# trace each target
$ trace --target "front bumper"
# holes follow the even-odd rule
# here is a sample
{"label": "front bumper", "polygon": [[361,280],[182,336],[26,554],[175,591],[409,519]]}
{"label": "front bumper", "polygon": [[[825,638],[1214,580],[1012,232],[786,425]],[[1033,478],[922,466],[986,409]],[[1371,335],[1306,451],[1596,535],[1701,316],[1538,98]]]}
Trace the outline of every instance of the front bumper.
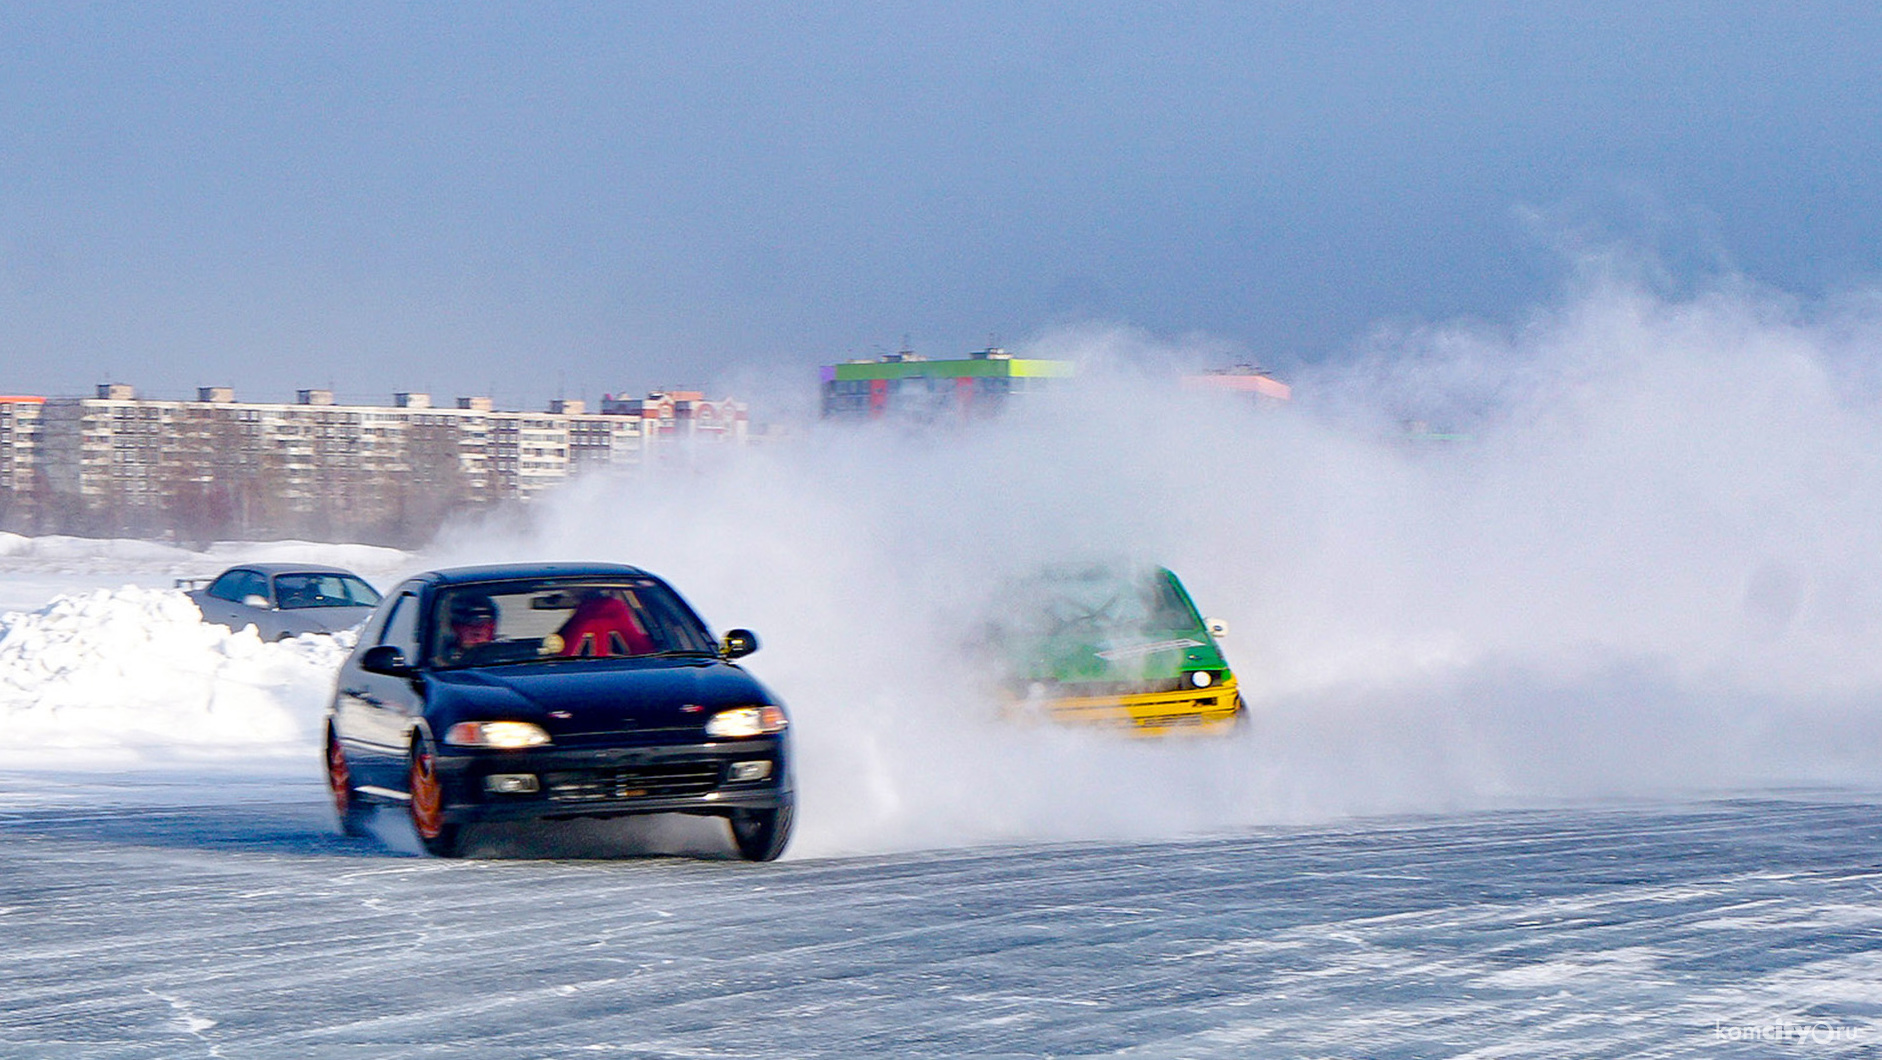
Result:
{"label": "front bumper", "polygon": [[1015,701],[1009,706],[1009,714],[1019,718],[1041,718],[1060,724],[1118,730],[1136,736],[1160,736],[1190,733],[1217,735],[1227,733],[1242,719],[1243,705],[1236,679],[1231,675],[1206,689],[1086,696],[1049,694]]}
{"label": "front bumper", "polygon": [[[790,804],[793,795],[785,741],[776,737],[694,744],[638,747],[550,748],[507,751],[442,749],[436,761],[444,796],[444,815],[447,823],[587,817],[669,812],[718,815],[737,809],[772,809]],[[502,793],[489,790],[485,779],[493,776],[536,777],[536,790]],[[769,762],[769,775],[762,780],[732,781],[731,766],[751,762]]]}

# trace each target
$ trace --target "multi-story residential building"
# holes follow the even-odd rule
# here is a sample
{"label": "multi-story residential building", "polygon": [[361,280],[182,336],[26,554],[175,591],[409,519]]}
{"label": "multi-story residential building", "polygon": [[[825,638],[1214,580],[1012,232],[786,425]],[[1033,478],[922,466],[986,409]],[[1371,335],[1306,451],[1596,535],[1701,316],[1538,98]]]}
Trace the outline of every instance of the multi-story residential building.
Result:
{"label": "multi-story residential building", "polygon": [[[957,418],[969,419],[997,414],[1015,399],[1075,375],[1075,365],[1067,361],[1015,358],[996,346],[959,359],[931,360],[908,349],[873,360],[856,360],[822,367],[822,415],[828,419],[876,419],[890,416],[926,420]],[[1264,369],[1244,364],[1180,377],[1183,387],[1245,394],[1262,403],[1286,402],[1292,389]]]}
{"label": "multi-story residential building", "polygon": [[647,438],[669,440],[696,439],[742,443],[748,439],[749,420],[747,405],[730,399],[711,401],[698,391],[656,390],[643,399],[603,396],[602,411],[605,415],[626,417],[639,420],[641,433]]}
{"label": "multi-story residential building", "polygon": [[[329,390],[302,390],[294,404],[239,403],[230,388],[201,387],[194,402],[141,399],[128,384],[107,384],[91,398],[0,398],[0,525],[81,532],[174,533],[197,539],[288,534],[406,541],[422,538],[451,510],[532,498],[583,468],[639,469],[647,448],[664,437],[659,418],[617,411],[588,414],[582,401],[558,400],[545,412],[498,411],[487,397],[459,398],[454,408],[433,407],[428,394],[398,393],[390,406],[338,406]],[[698,400],[716,418],[745,419],[743,404]]]}
{"label": "multi-story residential building", "polygon": [[39,443],[41,413],[45,399],[31,396],[0,395],[0,525],[31,525],[34,518],[32,506],[33,478],[37,464],[35,457]]}
{"label": "multi-story residential building", "polygon": [[960,359],[930,360],[908,349],[873,360],[857,360],[822,367],[822,415],[830,419],[872,419],[890,415],[932,419],[949,415],[970,418],[996,414],[1013,398],[1074,374],[1073,363],[1056,360],[1015,358],[994,346]]}

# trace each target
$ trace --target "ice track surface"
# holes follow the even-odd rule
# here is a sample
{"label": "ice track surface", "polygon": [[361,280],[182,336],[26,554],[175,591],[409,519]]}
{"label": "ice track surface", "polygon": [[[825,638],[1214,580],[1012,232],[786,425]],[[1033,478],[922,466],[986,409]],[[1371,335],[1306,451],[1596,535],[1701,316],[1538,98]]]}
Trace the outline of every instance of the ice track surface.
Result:
{"label": "ice track surface", "polygon": [[[695,857],[514,860],[495,836],[481,861],[436,861],[403,853],[394,824],[381,839],[343,840],[315,800],[153,807],[146,791],[130,807],[89,809],[31,800],[0,810],[0,927],[7,967],[0,984],[0,1054],[19,1057],[1118,1056],[1183,1057],[1826,1057],[1882,1054],[1882,808],[1873,797],[1783,797],[1655,807],[1561,809],[1386,820],[1157,843],[1048,845],[754,865],[712,858],[711,832],[642,835],[643,851],[691,849]],[[583,853],[578,831],[562,853]]]}

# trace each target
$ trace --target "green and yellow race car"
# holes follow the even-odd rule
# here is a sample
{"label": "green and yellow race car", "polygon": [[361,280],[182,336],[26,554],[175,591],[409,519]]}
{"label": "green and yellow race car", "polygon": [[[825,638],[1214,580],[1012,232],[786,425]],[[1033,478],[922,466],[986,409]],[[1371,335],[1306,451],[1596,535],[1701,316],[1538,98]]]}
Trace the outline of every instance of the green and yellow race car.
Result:
{"label": "green and yellow race car", "polygon": [[987,640],[1005,666],[1006,710],[1015,717],[1042,717],[1058,722],[1116,728],[1138,735],[1227,731],[1241,719],[1245,710],[1236,680],[1218,644],[1222,623],[1204,620],[1179,578],[1167,568],[1098,563],[1050,568],[1009,587],[1002,600],[1003,617],[992,621]]}

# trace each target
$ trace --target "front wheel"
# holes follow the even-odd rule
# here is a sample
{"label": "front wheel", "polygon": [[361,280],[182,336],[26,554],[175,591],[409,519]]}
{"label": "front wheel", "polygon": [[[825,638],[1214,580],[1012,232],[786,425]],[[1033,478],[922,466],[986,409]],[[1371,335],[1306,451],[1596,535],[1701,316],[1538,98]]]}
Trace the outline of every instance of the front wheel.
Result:
{"label": "front wheel", "polygon": [[751,861],[771,861],[779,857],[789,840],[793,824],[794,808],[792,803],[788,802],[776,808],[764,810],[734,810],[728,819],[734,842],[741,857]]}
{"label": "front wheel", "polygon": [[462,852],[462,827],[444,820],[442,784],[437,774],[436,756],[421,739],[414,742],[410,754],[408,771],[410,796],[408,807],[414,830],[426,852],[439,857],[459,857]]}
{"label": "front wheel", "polygon": [[326,774],[331,797],[341,832],[348,836],[364,836],[367,832],[366,821],[371,809],[363,804],[352,788],[350,769],[336,734],[329,728],[326,744]]}

